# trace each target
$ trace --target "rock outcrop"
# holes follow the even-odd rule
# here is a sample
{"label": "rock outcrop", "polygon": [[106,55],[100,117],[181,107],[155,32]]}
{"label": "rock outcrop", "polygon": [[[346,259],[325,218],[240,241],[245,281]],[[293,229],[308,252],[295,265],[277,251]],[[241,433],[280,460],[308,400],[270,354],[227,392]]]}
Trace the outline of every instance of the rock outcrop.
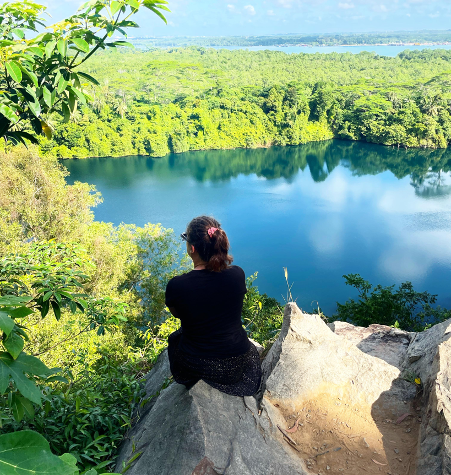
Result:
{"label": "rock outcrop", "polygon": [[188,391],[182,386],[174,383],[165,388],[170,372],[166,353],[162,354],[146,380],[147,402],[141,410],[138,421],[128,434],[121,449],[116,470],[128,467],[127,475],[282,475],[340,473],[353,475],[389,473],[400,475],[438,475],[451,474],[451,390],[450,386],[451,322],[446,322],[421,333],[410,333],[378,325],[362,328],[339,322],[327,325],[316,315],[303,314],[294,303],[286,306],[283,324],[280,335],[264,359],[262,387],[256,397],[239,398],[223,394],[201,381]]}

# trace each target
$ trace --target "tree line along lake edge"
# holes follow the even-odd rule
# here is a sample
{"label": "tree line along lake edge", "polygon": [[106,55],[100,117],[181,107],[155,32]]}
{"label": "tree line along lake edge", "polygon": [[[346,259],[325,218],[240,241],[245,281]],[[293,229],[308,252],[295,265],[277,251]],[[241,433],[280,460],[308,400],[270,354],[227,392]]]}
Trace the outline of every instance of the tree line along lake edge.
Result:
{"label": "tree line along lake edge", "polygon": [[41,137],[39,154],[61,158],[77,158],[140,155],[157,157],[194,150],[203,150],[268,147],[274,145],[297,145],[334,138],[408,148],[446,148],[451,140],[450,51],[437,49],[431,50],[404,51],[395,57],[379,56],[372,53],[291,54],[275,51],[216,50],[197,47],[143,50],[131,49],[103,53],[92,58],[89,73],[98,78],[100,85],[87,89],[93,100],[87,105],[81,105],[68,123],[53,117],[53,138]]}

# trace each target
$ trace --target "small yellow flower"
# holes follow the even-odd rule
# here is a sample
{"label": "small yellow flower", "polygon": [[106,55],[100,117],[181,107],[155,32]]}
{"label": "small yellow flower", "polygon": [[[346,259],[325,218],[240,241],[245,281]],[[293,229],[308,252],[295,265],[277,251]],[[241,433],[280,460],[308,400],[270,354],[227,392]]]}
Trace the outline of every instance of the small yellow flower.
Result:
{"label": "small yellow flower", "polygon": [[421,379],[419,378],[415,378],[415,384],[420,385],[421,385]]}

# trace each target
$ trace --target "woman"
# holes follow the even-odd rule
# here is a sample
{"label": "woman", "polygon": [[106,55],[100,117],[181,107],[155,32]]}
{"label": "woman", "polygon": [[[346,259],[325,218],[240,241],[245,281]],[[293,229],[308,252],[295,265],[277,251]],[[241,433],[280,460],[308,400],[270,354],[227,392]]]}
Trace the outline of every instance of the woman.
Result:
{"label": "woman", "polygon": [[232,258],[229,254],[229,241],[219,222],[210,217],[200,216],[192,220],[181,237],[186,241],[187,251],[193,262],[194,270],[169,280],[166,290],[166,304],[172,314],[181,320],[181,329],[170,335],[168,351],[171,369],[175,381],[190,388],[201,379],[213,387],[230,395],[247,396],[254,394],[258,389],[261,377],[261,369],[259,355],[254,345],[249,341],[241,322],[241,314],[244,296],[246,292],[245,277],[243,270],[237,266],[231,266]]}

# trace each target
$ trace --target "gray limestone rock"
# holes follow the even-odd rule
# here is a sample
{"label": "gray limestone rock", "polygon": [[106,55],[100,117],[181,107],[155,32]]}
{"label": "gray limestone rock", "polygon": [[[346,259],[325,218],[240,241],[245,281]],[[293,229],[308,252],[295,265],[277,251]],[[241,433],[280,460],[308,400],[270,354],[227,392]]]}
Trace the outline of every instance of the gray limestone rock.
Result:
{"label": "gray limestone rock", "polygon": [[316,315],[303,314],[294,303],[286,305],[281,333],[263,361],[263,382],[257,397],[233,397],[220,392],[201,381],[188,391],[185,387],[174,383],[162,390],[170,375],[167,353],[163,352],[145,381],[147,403],[138,415],[139,419],[124,440],[117,463],[116,472],[130,465],[126,475],[306,475],[310,473],[296,452],[288,443],[281,430],[287,424],[278,407],[294,408],[320,394],[332,397],[344,397],[350,404],[362,404],[371,408],[371,415],[391,413],[397,417],[406,411],[413,400],[418,404],[417,386],[403,379],[406,374],[421,376],[423,396],[422,424],[418,447],[417,475],[451,475],[451,348],[449,340],[451,333],[451,321],[435,326],[423,333],[415,334],[378,325],[362,328],[339,322],[327,325]]}
{"label": "gray limestone rock", "polygon": [[336,321],[328,325],[334,333],[343,337],[354,344],[363,352],[367,354],[381,359],[401,370],[402,370],[409,346],[411,342],[415,337],[417,333],[408,332],[382,325],[373,324],[368,327],[358,327],[345,322]]}
{"label": "gray limestone rock", "polygon": [[[258,417],[257,408],[250,398],[233,397],[220,392],[201,381],[188,391],[181,385],[174,383],[162,392],[149,414],[139,422],[129,437],[129,443],[122,448],[116,471],[122,470],[122,462],[126,463],[137,453],[142,452],[127,472],[128,475],[192,475],[204,474],[251,475],[305,475],[302,462],[289,453],[277,438],[270,436],[265,426],[272,428],[273,423],[266,414]],[[135,453],[131,452],[134,445]]]}
{"label": "gray limestone rock", "polygon": [[270,404],[260,412],[254,397],[233,397],[220,392],[201,381],[188,391],[183,385],[172,383],[168,388],[161,390],[170,373],[168,357],[165,350],[147,376],[145,386],[147,403],[138,416],[139,420],[129,432],[123,442],[117,462],[116,471],[120,472],[136,454],[142,453],[130,464],[127,475],[213,475],[218,474],[237,475],[306,475],[302,461],[291,452],[276,425],[285,423],[277,409]]}
{"label": "gray limestone rock", "polygon": [[[451,340],[445,340],[439,345],[427,374],[426,368],[422,367],[423,381],[423,399],[425,407],[422,413],[422,424],[420,432],[420,440],[418,452],[418,460],[417,475],[451,475],[451,352]],[[438,332],[434,332],[428,338],[436,338]],[[425,359],[429,360],[429,355],[423,355]],[[428,339],[423,337],[423,343]]]}
{"label": "gray limestone rock", "polygon": [[365,403],[371,406],[383,396],[385,402],[394,414],[403,409],[403,401],[413,399],[415,395],[415,386],[399,379],[400,370],[382,359],[365,354],[351,341],[333,332],[318,315],[303,314],[295,304],[289,302],[286,306],[282,329],[279,337],[272,347],[263,363],[265,391],[264,395],[272,401],[285,405],[296,405],[318,393],[344,396],[352,403]]}
{"label": "gray limestone rock", "polygon": [[431,367],[439,346],[443,343],[448,341],[451,336],[451,321],[449,320],[442,323],[438,324],[423,332],[417,333],[410,345],[407,352],[407,361],[405,366],[412,372],[419,376],[424,383],[432,376],[433,379],[436,375],[431,371]]}

